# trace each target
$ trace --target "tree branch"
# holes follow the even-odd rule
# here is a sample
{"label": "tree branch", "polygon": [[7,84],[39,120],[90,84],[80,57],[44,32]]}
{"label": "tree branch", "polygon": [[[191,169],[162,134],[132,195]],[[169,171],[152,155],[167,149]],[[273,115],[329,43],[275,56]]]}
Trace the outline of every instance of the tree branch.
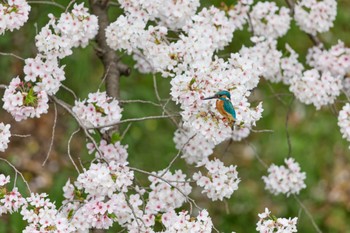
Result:
{"label": "tree branch", "polygon": [[[94,15],[98,16],[99,31],[96,37],[96,41],[97,45],[96,52],[97,55],[101,60],[103,64],[105,72],[103,76],[105,78],[106,88],[107,95],[114,98],[119,99],[120,95],[119,86],[119,79],[121,75],[129,75],[130,71],[129,67],[119,61],[119,57],[117,55],[107,44],[106,39],[105,30],[108,26],[110,22],[108,18],[108,14],[109,0],[89,0],[91,10]],[[117,125],[107,132],[103,137],[108,141],[110,140],[111,136],[114,132],[118,131]]]}

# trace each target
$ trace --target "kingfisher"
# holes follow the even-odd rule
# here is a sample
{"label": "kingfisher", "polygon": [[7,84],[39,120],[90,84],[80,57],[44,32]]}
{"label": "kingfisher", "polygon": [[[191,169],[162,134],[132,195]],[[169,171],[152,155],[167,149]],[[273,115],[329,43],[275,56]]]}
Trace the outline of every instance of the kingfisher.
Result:
{"label": "kingfisher", "polygon": [[205,98],[202,100],[216,99],[216,108],[220,114],[226,118],[229,122],[233,129],[233,127],[236,121],[236,112],[231,102],[231,96],[229,91],[225,90],[222,90],[218,92],[213,96]]}

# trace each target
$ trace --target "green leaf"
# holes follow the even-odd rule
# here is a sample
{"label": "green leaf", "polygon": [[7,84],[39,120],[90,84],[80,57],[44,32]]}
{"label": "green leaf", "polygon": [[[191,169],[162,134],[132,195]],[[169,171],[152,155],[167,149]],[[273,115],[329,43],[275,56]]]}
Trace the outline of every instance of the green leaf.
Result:
{"label": "green leaf", "polygon": [[117,132],[115,132],[111,137],[111,143],[113,143],[113,144],[121,140],[122,139],[120,134]]}

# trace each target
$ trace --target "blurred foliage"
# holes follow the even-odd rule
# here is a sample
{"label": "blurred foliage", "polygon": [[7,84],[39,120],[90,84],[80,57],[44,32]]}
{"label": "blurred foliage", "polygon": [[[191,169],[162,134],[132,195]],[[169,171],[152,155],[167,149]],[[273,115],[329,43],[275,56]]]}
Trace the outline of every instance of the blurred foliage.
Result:
{"label": "blurred foliage", "polygon": [[[298,232],[316,232],[310,220],[293,197],[274,196],[265,191],[261,176],[266,175],[266,169],[258,161],[257,156],[267,164],[281,164],[289,152],[287,137],[288,132],[291,144],[291,154],[307,174],[307,189],[303,190],[299,197],[308,209],[323,232],[346,233],[350,232],[350,182],[350,169],[348,143],[342,139],[337,124],[337,113],[342,106],[341,102],[317,111],[311,106],[306,106],[293,99],[286,86],[279,84],[270,84],[263,79],[251,97],[253,104],[263,101],[264,112],[263,117],[258,123],[256,129],[268,129],[274,132],[254,132],[245,141],[230,143],[226,142],[217,147],[213,156],[220,158],[227,164],[236,164],[242,181],[230,200],[212,203],[195,188],[193,194],[201,208],[208,208],[216,227],[224,232],[255,232],[257,213],[262,212],[266,206],[277,216],[299,216]],[[74,179],[77,175],[67,155],[67,144],[72,134],[78,127],[76,123],[64,110],[58,108],[58,119],[54,141],[54,146],[47,164],[41,166],[49,149],[55,106],[51,105],[49,113],[39,119],[31,119],[17,124],[7,112],[1,111],[0,121],[12,124],[11,131],[15,134],[32,134],[26,138],[13,137],[8,150],[0,155],[9,160],[22,172],[34,191],[49,193],[51,199],[60,204],[62,200],[62,187],[68,178]],[[131,165],[149,171],[164,169],[177,152],[172,139],[176,128],[170,120],[162,119],[132,123],[121,143],[129,145],[129,160]],[[86,98],[88,93],[98,90],[104,68],[94,52],[94,41],[86,49],[75,49],[73,55],[62,60],[62,64],[66,64],[66,79],[64,84],[74,90],[81,99]],[[34,36],[48,21],[47,13],[52,13],[57,16],[62,13],[61,9],[51,5],[33,4],[29,22],[20,31],[8,32],[0,36],[0,52],[13,53],[25,58],[36,55]],[[122,100],[140,99],[157,102],[151,75],[143,75],[134,70],[129,77],[122,77],[120,87]],[[319,36],[328,48],[340,38],[350,47],[350,2],[346,0],[338,0],[338,14],[333,29]],[[279,40],[279,48],[284,51],[284,44],[288,42],[300,55],[300,59],[304,62],[307,50],[312,44],[307,35],[299,30],[293,22],[287,35]],[[1,84],[6,84],[17,75],[22,75],[23,62],[10,56],[0,56]],[[159,107],[137,103],[124,104],[123,119],[163,114]],[[0,233],[19,233],[26,226],[19,213],[0,217]],[[81,131],[71,140],[71,153],[77,162],[80,157],[82,165],[87,166],[92,157],[88,155],[84,145],[86,141]],[[242,31],[235,32],[232,44],[218,54],[225,57],[228,53],[238,51],[242,45],[251,45],[249,38],[250,32],[246,28]],[[169,80],[156,76],[161,99],[169,100]],[[195,169],[187,165],[181,160],[177,160],[172,169],[182,168],[190,175]],[[72,104],[74,100],[70,94],[64,90],[60,90],[57,96]],[[0,162],[0,173],[10,174],[14,178],[14,171],[6,164]],[[122,11],[113,5],[109,11],[111,20],[115,20]],[[221,0],[203,1],[203,6],[213,5],[220,7]],[[131,57],[120,53],[124,62],[132,67],[134,63]],[[16,184],[23,193],[27,192],[24,184],[19,177]],[[137,173],[138,182],[147,186],[147,178]],[[175,112],[179,110],[171,101],[168,106]],[[69,0],[59,0],[60,4],[65,5]],[[124,131],[128,125],[121,125],[120,132]],[[285,6],[285,1],[279,0],[277,4]],[[118,225],[107,232],[116,232]],[[285,121],[290,107],[287,127]],[[340,100],[346,99],[341,95]]]}

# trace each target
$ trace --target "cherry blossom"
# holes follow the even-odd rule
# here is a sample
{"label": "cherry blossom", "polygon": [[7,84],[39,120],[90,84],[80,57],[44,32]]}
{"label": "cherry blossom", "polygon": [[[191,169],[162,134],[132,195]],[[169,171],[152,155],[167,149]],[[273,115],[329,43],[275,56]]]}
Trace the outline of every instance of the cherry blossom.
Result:
{"label": "cherry blossom", "polygon": [[11,31],[11,33],[14,29],[18,29],[23,26],[26,21],[28,20],[31,7],[29,5],[26,0],[10,0],[3,2],[6,4],[0,4],[0,35],[4,33],[6,29]]}
{"label": "cherry blossom", "polygon": [[13,116],[16,121],[24,120],[28,118],[40,117],[41,114],[47,113],[48,109],[48,94],[44,91],[39,91],[29,82],[24,82],[19,79],[19,77],[15,77],[17,78],[13,78],[9,85],[6,89],[3,98],[4,103],[3,108],[7,111]]}
{"label": "cherry blossom", "polygon": [[92,196],[102,197],[107,196],[109,197],[113,195],[114,192],[127,192],[127,187],[131,185],[134,177],[134,175],[125,164],[117,164],[113,161],[108,164],[102,163],[92,163],[88,170],[84,169],[84,172],[79,175],[76,182],[74,183],[77,188],[82,190],[86,193]]}
{"label": "cherry blossom", "polygon": [[345,47],[344,43],[342,41],[338,41],[338,44],[332,46],[328,51],[324,49],[322,45],[312,47],[308,50],[307,59],[308,64],[313,67],[320,71],[325,72],[330,72],[334,76],[345,76],[350,70],[350,48]]}
{"label": "cherry blossom", "polygon": [[[97,91],[97,92],[88,94],[88,99],[81,100],[83,101],[76,100],[74,107],[71,109],[82,122],[86,127],[98,127],[119,122],[121,118],[121,114],[122,110],[119,106],[119,101],[107,96],[106,92],[101,92]],[[104,132],[111,127],[103,127],[100,132]]]}
{"label": "cherry blossom", "polygon": [[[146,213],[155,214],[159,212],[165,212],[170,209],[180,208],[183,204],[187,199],[185,195],[191,194],[192,188],[188,183],[188,181],[186,178],[186,174],[183,174],[181,170],[177,170],[173,175],[170,171],[163,170],[153,174],[155,174],[170,182],[168,184],[159,178],[152,176],[147,177],[152,182],[149,186],[151,190],[149,194],[148,201],[146,207]],[[173,185],[174,187],[170,186]]]}
{"label": "cherry blossom", "polygon": [[333,26],[333,21],[335,20],[337,7],[337,0],[320,0],[322,1],[314,0],[301,0],[296,3],[294,10],[295,12],[294,17],[297,23],[300,27],[304,31],[313,35],[317,35],[315,34],[327,31]]}
{"label": "cherry blossom", "polygon": [[339,111],[338,118],[338,125],[342,134],[343,138],[350,142],[350,104],[348,103],[344,105],[341,111]]}
{"label": "cherry blossom", "polygon": [[213,152],[214,142],[204,138],[201,134],[197,134],[193,131],[188,128],[184,129],[178,129],[175,133],[174,137],[174,141],[178,150],[182,150],[182,158],[184,158],[187,163],[192,164],[201,164],[208,160],[208,156],[210,156]]}
{"label": "cherry blossom", "polygon": [[205,210],[200,211],[195,219],[190,216],[187,211],[185,211],[177,213],[173,210],[167,212],[162,215],[162,223],[165,227],[166,229],[161,232],[168,233],[184,232],[193,233],[201,232],[204,233],[208,233],[212,232],[213,224],[207,210],[203,209]]}
{"label": "cherry blossom", "polygon": [[84,6],[84,2],[80,4],[74,4],[73,8],[71,12],[64,13],[57,19],[51,14],[49,14],[50,21],[47,25],[43,27],[35,39],[38,50],[44,55],[50,58],[55,57],[63,58],[67,56],[72,54],[72,48],[77,47],[86,47],[89,41],[95,37],[98,31],[98,21],[97,17],[89,13],[88,14],[88,9]]}
{"label": "cherry blossom", "polygon": [[114,143],[108,144],[106,140],[101,140],[97,152],[96,149],[93,143],[89,143],[88,142],[87,147],[89,150],[89,154],[91,154],[95,151],[95,156],[96,158],[105,160],[107,162],[115,161],[117,163],[123,163],[127,162],[128,153],[127,150],[128,146],[127,145],[125,146],[121,145],[120,141],[118,141],[113,144]]}
{"label": "cherry blossom", "polygon": [[5,214],[3,213],[8,213],[12,214],[13,212],[17,212],[22,206],[25,202],[25,200],[22,196],[17,187],[15,187],[10,191],[4,194],[2,193],[3,196],[2,197],[0,200],[0,215]]}
{"label": "cherry blossom", "polygon": [[300,165],[292,158],[288,158],[290,159],[285,159],[286,166],[279,166],[272,164],[268,169],[269,176],[263,176],[262,178],[265,183],[265,189],[269,190],[272,194],[276,195],[282,193],[288,196],[291,194],[299,194],[300,190],[306,188],[305,182],[306,176],[305,172],[301,172]]}
{"label": "cherry blossom", "polygon": [[296,224],[297,224],[298,219],[297,217],[291,218],[285,219],[287,218],[276,218],[275,216],[271,216],[271,211],[267,208],[265,208],[265,212],[258,214],[259,218],[259,220],[256,225],[258,225],[257,226],[256,230],[261,233],[283,233],[287,232],[290,233],[297,232]]}
{"label": "cherry blossom", "polygon": [[295,95],[297,99],[306,104],[313,104],[318,111],[323,105],[332,104],[339,95],[342,88],[342,82],[339,76],[334,76],[328,71],[320,73],[317,69],[312,69],[304,72],[301,77],[295,76],[290,80],[290,91]]}
{"label": "cherry blossom", "polygon": [[56,58],[48,59],[39,55],[34,58],[29,58],[25,60],[25,65],[23,69],[26,76],[24,78],[25,81],[35,83],[34,91],[38,92],[41,91],[45,91],[49,95],[54,95],[58,91],[60,86],[61,86],[61,82],[65,80],[64,66],[59,67],[58,62]]}
{"label": "cherry blossom", "polygon": [[[0,152],[4,152],[7,148],[10,141],[9,139],[11,136],[10,127],[12,126],[9,124],[5,124],[1,122],[0,125]],[[1,185],[1,174],[0,176],[0,187]]]}
{"label": "cherry blossom", "polygon": [[289,9],[284,7],[279,8],[274,2],[258,2],[253,8],[250,14],[252,26],[251,30],[253,30],[255,35],[260,36],[275,38],[281,37],[286,34],[290,27],[291,18],[289,14]]}
{"label": "cherry blossom", "polygon": [[223,198],[230,198],[234,191],[238,190],[238,185],[240,181],[238,177],[238,173],[236,170],[236,166],[231,165],[226,167],[220,160],[216,159],[212,161],[209,161],[205,164],[205,168],[209,171],[204,175],[200,172],[194,173],[193,178],[196,182],[198,186],[205,188],[201,193],[206,193],[207,197],[214,201],[217,200],[223,200]]}

